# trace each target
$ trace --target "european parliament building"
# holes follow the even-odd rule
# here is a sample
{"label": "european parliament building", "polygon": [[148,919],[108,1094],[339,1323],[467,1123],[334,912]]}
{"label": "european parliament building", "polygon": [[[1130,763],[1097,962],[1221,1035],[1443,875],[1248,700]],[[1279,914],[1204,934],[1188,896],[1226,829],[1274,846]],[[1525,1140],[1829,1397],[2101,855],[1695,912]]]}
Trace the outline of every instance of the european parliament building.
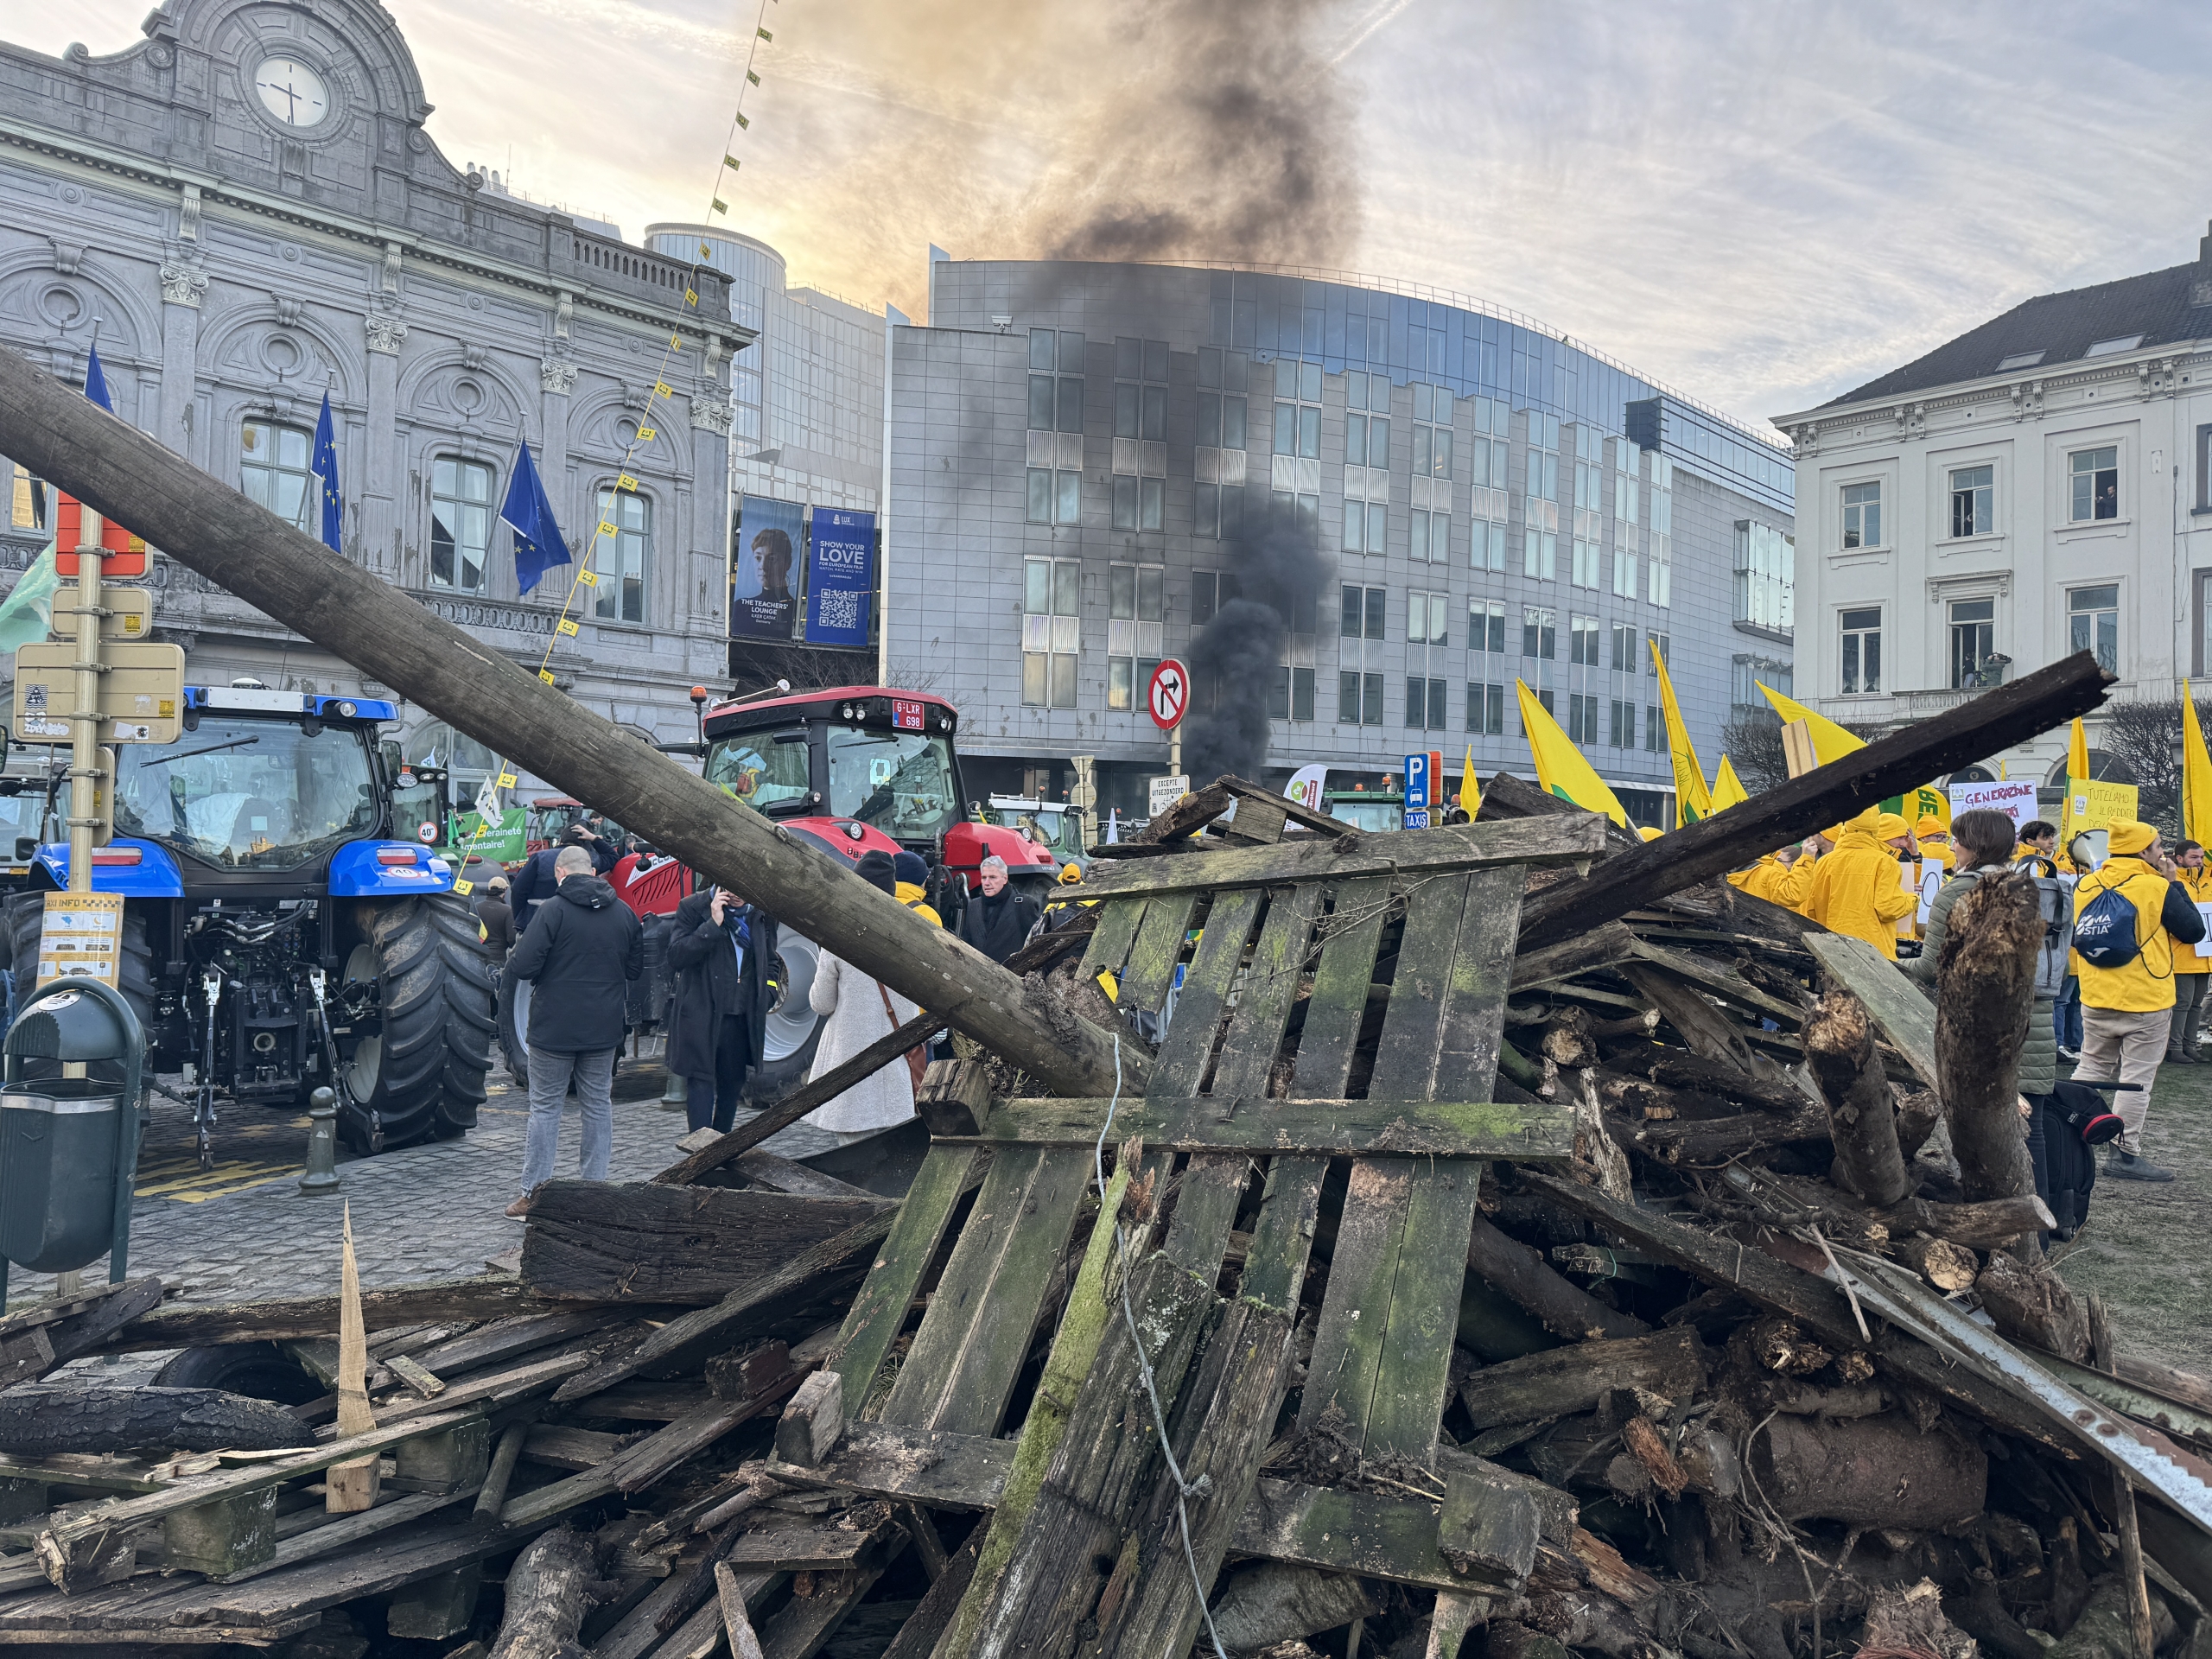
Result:
{"label": "european parliament building", "polygon": [[1533,321],[1459,297],[1368,278],[1241,268],[939,259],[932,264],[929,325],[893,329],[887,608],[892,677],[923,676],[961,708],[969,786],[1060,793],[1071,754],[1098,757],[1101,808],[1142,814],[1146,778],[1167,771],[1168,746],[1142,706],[1153,664],[1179,654],[1254,577],[1244,529],[1265,512],[1296,524],[1318,556],[1308,590],[1291,596],[1277,660],[1231,677],[1194,661],[1196,710],[1236,697],[1265,698],[1270,779],[1314,761],[1332,767],[1331,787],[1379,784],[1408,752],[1440,748],[1452,773],[1469,743],[1480,772],[1529,768],[1512,684],[1526,681],[1639,818],[1656,824],[1673,805],[1652,641],[1664,655],[1702,759],[1713,766],[1731,709],[1792,683],[1793,461],[1787,447]]}
{"label": "european parliament building", "polygon": [[[95,340],[118,416],[305,527],[312,502],[309,440],[326,392],[335,416],[345,554],[518,663],[550,668],[582,704],[647,738],[683,741],[694,733],[689,686],[725,680],[730,361],[753,333],[732,320],[723,275],[623,243],[613,227],[523,200],[483,170],[448,162],[423,129],[432,105],[391,16],[374,0],[168,0],[145,20],[143,40],[105,56],[73,45],[55,59],[0,42],[0,342],[79,385]],[[157,632],[186,645],[190,677],[219,684],[245,674],[285,688],[380,695],[385,690],[182,566],[156,561]],[[616,528],[597,548],[598,586],[580,594],[576,636],[555,632],[573,568],[557,568],[529,595],[518,593],[509,534],[496,518],[519,439],[528,439],[569,542],[580,551],[602,513]],[[49,538],[44,486],[2,460],[11,489],[0,537],[0,570],[21,571]],[[411,710],[408,753],[454,757],[465,785],[490,757]],[[609,494],[627,456],[637,490]]]}

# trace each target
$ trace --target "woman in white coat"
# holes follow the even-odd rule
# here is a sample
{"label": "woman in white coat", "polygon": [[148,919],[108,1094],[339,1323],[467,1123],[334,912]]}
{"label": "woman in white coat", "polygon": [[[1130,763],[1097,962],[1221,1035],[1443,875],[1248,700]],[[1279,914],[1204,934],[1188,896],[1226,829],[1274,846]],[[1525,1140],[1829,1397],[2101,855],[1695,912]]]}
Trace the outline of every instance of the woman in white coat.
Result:
{"label": "woman in white coat", "polygon": [[[810,1007],[825,1020],[810,1072],[810,1080],[824,1075],[918,1014],[918,1005],[824,950],[819,954],[810,996]],[[895,1125],[914,1116],[913,1077],[907,1059],[902,1055],[845,1090],[802,1121],[817,1128],[847,1134],[870,1132]],[[894,892],[894,868],[890,855],[873,850],[858,861],[857,872],[891,897]]]}

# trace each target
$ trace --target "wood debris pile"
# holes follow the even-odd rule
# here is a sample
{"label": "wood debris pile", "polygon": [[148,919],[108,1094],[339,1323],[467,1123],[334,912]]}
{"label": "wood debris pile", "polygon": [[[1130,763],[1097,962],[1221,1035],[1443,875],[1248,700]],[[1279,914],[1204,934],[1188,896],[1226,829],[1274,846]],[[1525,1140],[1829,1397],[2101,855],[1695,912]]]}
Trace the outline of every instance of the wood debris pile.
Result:
{"label": "wood debris pile", "polygon": [[[2046,671],[1869,751],[1851,770],[1642,848],[1503,778],[1473,827],[1357,836],[1234,779],[1191,798],[1085,887],[1096,906],[1019,957],[1026,1017],[1109,1030],[1119,1087],[1102,1098],[1037,1097],[1002,1061],[943,1061],[925,1077],[919,1122],[873,1145],[797,1165],[759,1143],[844,1084],[841,1071],[641,1185],[554,1183],[530,1217],[520,1280],[363,1294],[360,1343],[341,1342],[339,1301],[162,1308],[149,1281],[2,1324],[0,1643],[248,1644],[292,1655],[851,1656],[1476,1653],[1507,1659],[1821,1659],[1827,1654],[2199,1655],[2212,1643],[2212,1394],[2194,1379],[2120,1356],[2101,1312],[2045,1260],[2010,1095],[2024,988],[2006,893],[1953,914],[1960,949],[1935,1003],[1872,951],[1730,889],[1718,874],[1921,768],[1942,771],[2092,704],[2102,678],[2080,664]],[[165,1349],[258,1354],[321,1379],[285,1404],[182,1389],[103,1397],[84,1373],[35,1382],[73,1356]],[[356,1380],[371,1427],[337,1432]],[[855,1063],[872,1069],[917,1039],[909,1028]]]}

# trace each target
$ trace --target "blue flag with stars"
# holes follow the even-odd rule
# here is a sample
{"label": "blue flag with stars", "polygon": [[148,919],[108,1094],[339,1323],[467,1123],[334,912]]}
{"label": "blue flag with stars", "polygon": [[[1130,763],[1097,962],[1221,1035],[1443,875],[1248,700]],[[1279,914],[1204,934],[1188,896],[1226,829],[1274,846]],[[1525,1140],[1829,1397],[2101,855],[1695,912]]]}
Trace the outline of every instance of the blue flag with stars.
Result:
{"label": "blue flag with stars", "polygon": [[318,483],[320,504],[320,539],[334,552],[340,551],[342,518],[333,418],[327,391],[323,397],[315,434],[311,470]]}
{"label": "blue flag with stars", "polygon": [[572,556],[557,527],[554,512],[525,440],[519,446],[508,490],[499,516],[513,532],[515,565],[518,593],[528,594],[550,568],[569,563]]}
{"label": "blue flag with stars", "polygon": [[95,344],[90,348],[83,390],[87,399],[111,414],[114,412],[111,397]]}

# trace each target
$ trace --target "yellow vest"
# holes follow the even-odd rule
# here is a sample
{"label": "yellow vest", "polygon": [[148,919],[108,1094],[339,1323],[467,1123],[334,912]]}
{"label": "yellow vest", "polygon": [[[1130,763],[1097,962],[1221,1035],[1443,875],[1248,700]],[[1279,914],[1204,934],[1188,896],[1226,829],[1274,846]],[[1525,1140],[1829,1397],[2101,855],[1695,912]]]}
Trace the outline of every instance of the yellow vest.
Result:
{"label": "yellow vest", "polygon": [[2136,907],[2138,954],[2119,968],[2100,968],[2076,955],[2083,1007],[2136,1014],[2171,1008],[2177,1001],[2173,980],[2177,945],[2160,920],[2169,880],[2133,856],[2115,858],[2102,869],[2082,879],[2076,889],[2075,914],[2077,923],[2088,905],[2106,891],[2119,891]]}

